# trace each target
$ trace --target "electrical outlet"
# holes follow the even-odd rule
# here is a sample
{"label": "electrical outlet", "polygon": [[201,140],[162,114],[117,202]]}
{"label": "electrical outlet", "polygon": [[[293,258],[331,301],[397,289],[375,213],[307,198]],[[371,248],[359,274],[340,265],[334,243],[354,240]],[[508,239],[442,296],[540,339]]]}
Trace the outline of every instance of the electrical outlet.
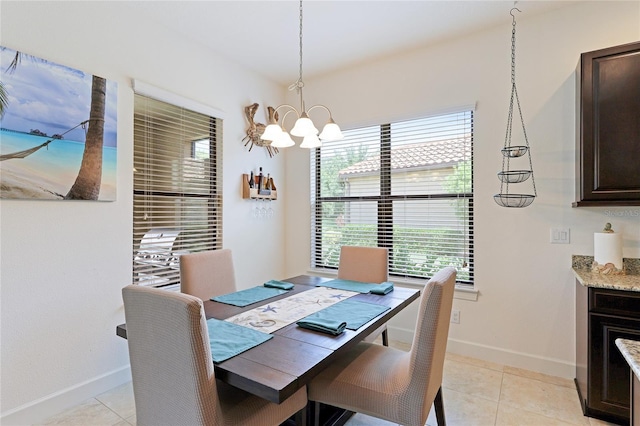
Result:
{"label": "electrical outlet", "polygon": [[451,323],[459,324],[460,322],[460,311],[458,310],[452,310],[451,317]]}

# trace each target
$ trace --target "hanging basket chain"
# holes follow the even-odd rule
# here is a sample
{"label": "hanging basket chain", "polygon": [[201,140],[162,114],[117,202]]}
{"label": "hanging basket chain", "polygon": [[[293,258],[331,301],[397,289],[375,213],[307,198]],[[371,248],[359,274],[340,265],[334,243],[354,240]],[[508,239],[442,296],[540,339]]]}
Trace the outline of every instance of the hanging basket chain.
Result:
{"label": "hanging basket chain", "polygon": [[[504,146],[504,149],[507,150],[511,148],[511,140],[513,124],[514,100],[517,107],[522,127],[529,163],[529,170],[530,168],[534,195],[536,198],[537,192],[533,170],[530,149],[523,116],[516,87],[516,69],[515,65],[516,59],[516,19],[513,10],[521,11],[516,8],[512,8],[510,12],[512,16],[511,56],[511,83],[512,87],[509,106]],[[510,172],[510,161],[511,155],[503,155],[502,164],[502,172]],[[509,195],[509,180],[501,180],[500,190],[500,194]]]}

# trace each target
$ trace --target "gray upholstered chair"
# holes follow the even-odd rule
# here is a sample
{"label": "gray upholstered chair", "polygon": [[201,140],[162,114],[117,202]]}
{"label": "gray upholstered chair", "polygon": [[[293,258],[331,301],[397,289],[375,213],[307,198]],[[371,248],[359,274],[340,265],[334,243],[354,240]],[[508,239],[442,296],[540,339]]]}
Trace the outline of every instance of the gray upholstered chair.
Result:
{"label": "gray upholstered chair", "polygon": [[[373,247],[349,246],[342,246],[340,254],[338,273],[338,278],[348,280],[372,283],[380,283],[388,281],[388,252],[387,248]],[[384,346],[388,346],[388,333],[386,323],[365,338],[365,341],[371,342],[375,340],[377,336],[382,335],[382,342]]]}
{"label": "gray upholstered chair", "polygon": [[214,250],[191,253],[180,256],[180,270],[181,292],[195,296],[203,300],[208,300],[212,297],[236,291],[235,274],[231,249]]}
{"label": "gray upholstered chair", "polygon": [[433,402],[439,426],[445,424],[441,387],[456,273],[455,268],[447,267],[435,274],[425,287],[421,296],[417,322],[411,350],[407,352],[362,341],[319,374],[308,385],[308,399],[316,402],[316,414],[318,409],[317,403],[323,403],[380,418],[406,426],[424,426]]}
{"label": "gray upholstered chair", "polygon": [[307,400],[306,388],[302,388],[281,404],[276,404],[216,381],[203,305],[201,299],[180,293],[135,285],[129,285],[122,290],[127,330],[127,335],[137,420],[137,424],[157,426],[166,425],[234,425],[278,425],[297,413],[303,424]]}

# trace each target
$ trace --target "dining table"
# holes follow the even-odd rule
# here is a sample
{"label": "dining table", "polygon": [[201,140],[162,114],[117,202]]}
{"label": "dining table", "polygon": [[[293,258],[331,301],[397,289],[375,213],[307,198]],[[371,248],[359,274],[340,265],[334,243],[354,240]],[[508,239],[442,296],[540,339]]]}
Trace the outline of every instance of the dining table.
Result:
{"label": "dining table", "polygon": [[[346,329],[339,336],[310,330],[300,327],[294,322],[272,333],[273,337],[261,344],[219,363],[214,363],[215,377],[225,383],[241,389],[275,403],[281,403],[311,380],[317,374],[328,366],[342,354],[384,324],[419,297],[420,290],[396,286],[392,291],[386,294],[360,293],[349,299],[385,306],[389,309],[366,323],[356,330]],[[264,301],[241,307],[206,299],[203,303],[206,318],[224,320],[260,306]],[[293,288],[285,293],[269,299],[270,302],[281,299],[316,288],[332,278],[307,275],[300,275],[282,281],[294,284]],[[126,339],[126,324],[121,324],[116,327],[116,334]]]}

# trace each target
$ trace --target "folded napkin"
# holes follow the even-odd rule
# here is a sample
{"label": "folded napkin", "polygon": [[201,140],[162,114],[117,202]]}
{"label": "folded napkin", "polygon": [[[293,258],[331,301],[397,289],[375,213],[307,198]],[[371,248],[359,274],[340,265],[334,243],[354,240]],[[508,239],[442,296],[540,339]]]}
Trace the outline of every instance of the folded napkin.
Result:
{"label": "folded napkin", "polygon": [[262,286],[257,286],[255,287],[211,298],[211,300],[236,306],[242,307],[268,299],[285,293],[287,291],[277,288],[270,288]]}
{"label": "folded napkin", "polygon": [[262,332],[221,320],[212,318],[207,321],[208,332],[212,357],[213,361],[217,363],[224,361],[258,345],[272,338],[273,336]]}
{"label": "folded napkin", "polygon": [[272,288],[276,288],[284,290],[290,290],[295,286],[291,283],[275,280],[271,280],[264,283],[264,287]]}
{"label": "folded napkin", "polygon": [[338,335],[342,333],[345,329],[347,325],[347,322],[320,318],[310,318],[308,317],[298,321],[297,324],[298,326],[316,331],[322,332],[334,335]]}
{"label": "folded napkin", "polygon": [[339,323],[346,322],[346,328],[352,330],[356,330],[366,323],[390,309],[389,307],[373,303],[356,301],[357,300],[347,299],[334,304],[310,315],[302,319],[297,324],[304,327],[301,322],[308,322],[326,324]]}
{"label": "folded napkin", "polygon": [[387,294],[394,290],[394,286],[392,282],[383,282],[370,290],[370,293],[374,294],[383,295]]}

